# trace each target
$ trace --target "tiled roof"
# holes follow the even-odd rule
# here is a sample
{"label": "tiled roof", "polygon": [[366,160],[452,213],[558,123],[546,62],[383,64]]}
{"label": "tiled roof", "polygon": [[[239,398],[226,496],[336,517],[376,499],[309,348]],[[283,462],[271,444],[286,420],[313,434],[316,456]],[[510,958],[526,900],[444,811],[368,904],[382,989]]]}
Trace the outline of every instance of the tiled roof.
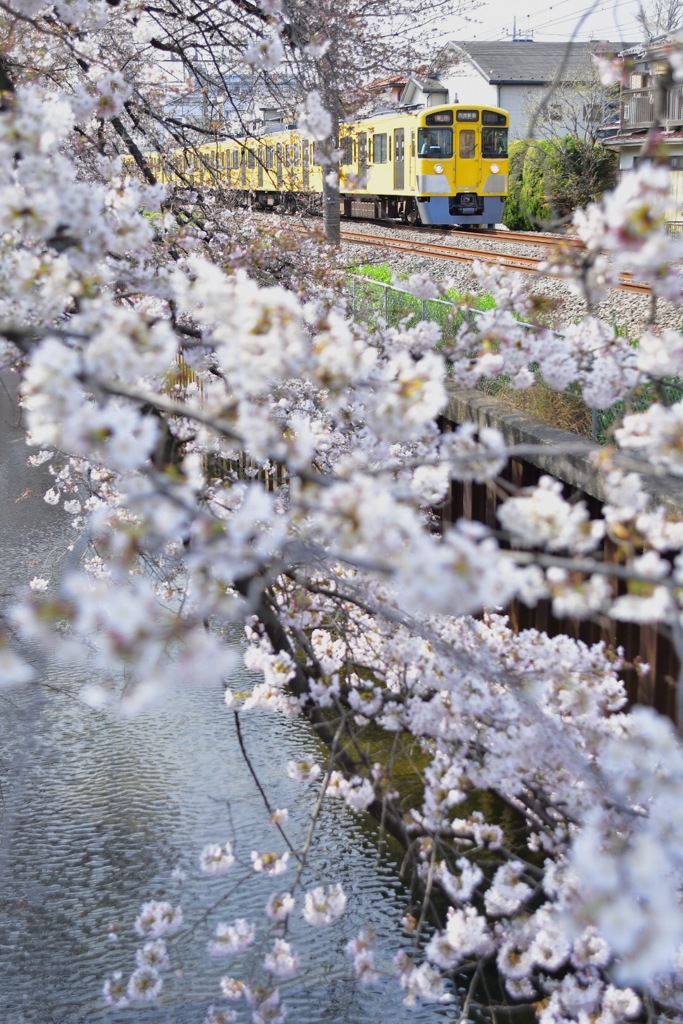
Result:
{"label": "tiled roof", "polygon": [[[610,136],[604,140],[604,145],[625,145],[642,144],[647,140],[648,129],[640,129],[636,131]],[[680,142],[683,138],[683,130],[676,130],[658,134],[656,142],[657,146]]]}
{"label": "tiled roof", "polygon": [[395,86],[404,86],[413,75],[424,75],[428,69],[428,65],[421,65],[412,71],[409,70],[401,73],[396,73],[383,79],[374,79],[365,86],[366,91],[374,91]]}
{"label": "tiled roof", "polygon": [[[586,80],[591,75],[591,55],[598,48],[598,44],[561,42],[524,42],[520,41],[458,42],[453,44],[464,51],[488,81],[496,84],[521,82],[530,83],[551,83],[559,74],[559,80],[568,81]],[[618,49],[627,44],[619,44]],[[607,45],[600,42],[600,47]]]}

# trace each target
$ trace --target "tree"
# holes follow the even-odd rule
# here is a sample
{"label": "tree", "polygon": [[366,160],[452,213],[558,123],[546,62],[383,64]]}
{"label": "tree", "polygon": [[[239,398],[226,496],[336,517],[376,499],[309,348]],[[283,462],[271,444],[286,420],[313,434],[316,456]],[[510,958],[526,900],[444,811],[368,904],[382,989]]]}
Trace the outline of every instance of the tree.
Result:
{"label": "tree", "polygon": [[544,226],[547,230],[559,222],[567,222],[575,211],[598,199],[616,184],[618,164],[616,154],[602,145],[602,134],[619,100],[615,85],[602,84],[597,68],[590,67],[581,81],[555,83],[538,107],[527,109],[529,140],[513,144],[510,180],[510,198],[506,204],[505,223],[510,227]]}
{"label": "tree", "polygon": [[513,143],[511,151],[510,189],[504,215],[504,223],[512,229],[549,228],[555,225],[568,222],[575,211],[586,207],[615,185],[618,160],[614,152],[597,143],[590,143],[571,135],[555,139]]}
{"label": "tree", "polygon": [[641,5],[637,16],[647,42],[651,41],[658,37],[675,31],[680,28],[683,17],[683,8],[679,0],[651,0],[647,7]]}
{"label": "tree", "polygon": [[[463,1020],[480,1011],[494,971],[493,1009],[537,1014],[543,1023],[679,1018],[683,995],[676,955],[683,939],[681,800],[683,747],[672,723],[646,709],[625,713],[624,654],[531,630],[516,635],[499,611],[515,595],[530,604],[547,597],[558,612],[653,623],[670,633],[682,656],[681,529],[662,507],[651,508],[639,476],[600,461],[606,500],[601,516],[566,500],[553,480],[512,492],[500,511],[500,536],[463,521],[436,533],[430,508],[446,496],[451,480],[496,480],[510,452],[498,430],[465,426],[442,436],[437,425],[450,385],[467,386],[502,373],[525,388],[536,365],[551,387],[578,387],[593,408],[629,402],[636,387],[682,373],[683,340],[677,331],[647,332],[635,343],[592,315],[561,333],[522,323],[534,296],[496,269],[479,272],[498,305],[464,326],[446,347],[430,325],[371,333],[348,319],[343,288],[306,273],[298,252],[286,252],[287,284],[260,285],[243,270],[247,231],[237,245],[210,196],[186,205],[156,186],[137,138],[174,146],[214,130],[163,111],[164,71],[151,62],[150,51],[176,54],[192,75],[204,33],[214,33],[216,62],[257,23],[267,52],[278,48],[264,7],[183,6],[49,7],[21,0],[5,8],[0,124],[0,332],[3,364],[18,373],[32,459],[53,466],[54,483],[44,497],[71,515],[90,557],[55,580],[37,579],[3,616],[0,680],[4,688],[31,681],[31,669],[11,643],[15,633],[87,663],[100,682],[84,697],[138,708],[174,684],[198,677],[220,693],[233,659],[221,633],[227,622],[246,626],[249,665],[264,677],[249,693],[225,693],[236,723],[254,707],[307,718],[329,751],[326,766],[293,763],[288,770],[312,792],[310,837],[302,849],[287,849],[286,814],[269,806],[282,845],[239,864],[224,836],[201,852],[206,874],[287,878],[262,920],[217,921],[210,949],[218,955],[253,951],[254,984],[225,976],[220,988],[225,998],[246,997],[254,1024],[285,1017],[280,981],[306,976],[285,921],[295,905],[310,928],[335,925],[349,901],[328,865],[324,884],[310,884],[315,826],[325,795],[372,814],[403,849],[413,891],[395,971],[408,1003],[455,1004]],[[662,230],[668,190],[664,169],[643,165],[611,194],[573,218],[584,251],[566,253],[564,266],[592,313],[596,297],[625,270],[635,271],[660,296],[680,298],[677,243]],[[134,924],[143,944],[137,969],[104,985],[113,1005],[153,998],[161,991],[166,938],[182,928],[182,915],[169,901],[149,901]],[[660,471],[681,475],[680,407],[658,403],[625,417],[615,434],[619,447]],[[382,965],[366,927],[346,947],[360,983],[374,983]],[[524,842],[513,847],[501,823],[468,805],[470,794],[494,792],[513,814]],[[287,481],[276,493],[224,466],[242,452]],[[390,770],[398,749],[411,760],[418,786],[402,788]],[[124,176],[111,139],[135,154],[146,181]],[[375,759],[376,729],[391,746],[392,757]],[[416,275],[409,288],[424,298],[438,290]],[[598,550],[606,535],[618,557],[608,565]],[[234,1019],[228,1002],[206,1020]],[[677,680],[678,721],[683,723],[683,685]]]}
{"label": "tree", "polygon": [[[272,97],[294,121],[301,116],[301,130],[320,145],[320,160],[330,168],[324,182],[323,213],[326,236],[339,243],[338,139],[340,122],[368,101],[364,88],[371,79],[404,69],[419,57],[418,33],[445,8],[454,13],[447,1],[405,0],[393,4],[383,0],[346,0],[342,5],[323,0],[313,6],[300,0],[267,0],[263,4],[234,0],[219,7],[213,4],[190,4],[187,9],[175,0],[163,0],[131,12],[133,51],[125,66],[130,84],[138,68],[144,78],[122,105],[117,117],[104,124],[105,135],[110,124],[118,135],[117,150],[133,154],[148,182],[155,178],[144,156],[145,151],[189,149],[216,137],[226,113],[233,133],[240,137],[250,136],[254,127],[246,120],[241,84],[250,80],[250,89]],[[166,109],[168,79],[162,75],[154,93],[146,87],[154,62],[162,58],[173,63],[173,89],[181,97],[202,99],[182,108],[181,117]],[[87,62],[80,60],[81,70],[89,74]]]}

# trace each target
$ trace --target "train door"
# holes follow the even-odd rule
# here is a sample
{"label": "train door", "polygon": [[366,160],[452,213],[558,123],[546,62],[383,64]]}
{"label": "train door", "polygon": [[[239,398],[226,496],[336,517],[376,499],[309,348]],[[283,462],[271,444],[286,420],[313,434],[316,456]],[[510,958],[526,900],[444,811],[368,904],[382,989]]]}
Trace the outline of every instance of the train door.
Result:
{"label": "train door", "polygon": [[394,189],[402,191],[405,187],[405,133],[403,128],[394,130]]}
{"label": "train door", "polygon": [[410,135],[410,142],[408,166],[408,175],[409,187],[412,191],[416,186],[415,178],[416,164],[416,135],[415,130],[411,130]]}
{"label": "train door", "polygon": [[367,187],[368,150],[367,145],[367,133],[363,132],[358,134],[358,153],[359,175],[362,189]]}
{"label": "train door", "polygon": [[304,141],[302,145],[302,161],[303,187],[306,191],[309,187],[310,149],[310,147],[307,141]]}
{"label": "train door", "polygon": [[481,174],[481,155],[478,143],[478,134],[477,129],[470,127],[458,129],[457,136],[456,165],[456,190],[459,192],[464,190],[475,189],[479,186]]}

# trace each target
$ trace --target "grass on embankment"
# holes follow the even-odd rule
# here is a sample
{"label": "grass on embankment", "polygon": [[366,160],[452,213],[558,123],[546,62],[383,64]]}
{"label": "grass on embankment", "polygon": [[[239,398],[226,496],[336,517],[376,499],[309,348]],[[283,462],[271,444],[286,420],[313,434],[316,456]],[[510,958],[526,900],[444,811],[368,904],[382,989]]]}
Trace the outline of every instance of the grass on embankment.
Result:
{"label": "grass on embankment", "polygon": [[[462,294],[450,288],[440,300],[423,300],[402,292],[381,287],[394,284],[399,289],[403,280],[385,264],[364,264],[350,269],[349,274],[368,279],[368,286],[356,281],[354,315],[372,329],[382,324],[411,326],[425,318],[437,323],[441,329],[443,342],[447,344],[453,338],[472,309],[484,311],[495,307],[495,300],[489,292],[481,295]],[[619,422],[625,412],[644,411],[656,398],[654,386],[646,384],[640,387],[632,397],[628,411],[621,402],[597,413],[597,424],[593,423],[592,410],[584,401],[578,387],[570,387],[566,392],[558,392],[549,387],[537,371],[537,381],[528,388],[519,390],[510,387],[508,378],[503,375],[480,383],[479,389],[509,406],[536,417],[551,425],[591,439],[595,427],[599,443],[610,443],[613,429]],[[683,384],[676,378],[666,378],[661,385],[667,405],[683,399]]]}

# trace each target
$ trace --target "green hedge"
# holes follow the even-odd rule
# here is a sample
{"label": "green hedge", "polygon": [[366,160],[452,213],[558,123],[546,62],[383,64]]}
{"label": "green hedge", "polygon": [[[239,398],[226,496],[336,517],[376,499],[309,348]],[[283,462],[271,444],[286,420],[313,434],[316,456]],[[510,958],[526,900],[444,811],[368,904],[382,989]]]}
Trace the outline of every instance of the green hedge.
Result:
{"label": "green hedge", "polygon": [[559,222],[568,220],[574,211],[597,199],[616,183],[618,164],[616,153],[597,144],[592,144],[570,135],[557,139],[513,142],[510,148],[510,165],[509,192],[502,222],[512,230],[529,230],[556,227]]}

